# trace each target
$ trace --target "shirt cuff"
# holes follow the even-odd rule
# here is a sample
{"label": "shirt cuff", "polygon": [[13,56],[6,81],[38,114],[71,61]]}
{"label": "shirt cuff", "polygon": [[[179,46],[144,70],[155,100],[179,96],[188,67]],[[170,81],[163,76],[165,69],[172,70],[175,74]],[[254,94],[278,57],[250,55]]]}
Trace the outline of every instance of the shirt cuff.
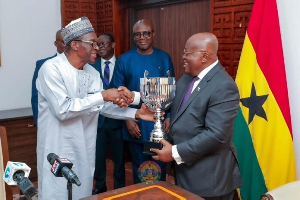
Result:
{"label": "shirt cuff", "polygon": [[177,145],[173,145],[172,148],[172,156],[178,165],[184,163],[185,163],[180,156],[177,150]]}
{"label": "shirt cuff", "polygon": [[92,107],[91,111],[94,112],[98,111],[103,108],[104,104],[105,103],[102,95],[101,92],[96,92],[98,93],[88,95],[88,99],[89,98],[91,102],[94,102],[94,106]]}
{"label": "shirt cuff", "polygon": [[102,107],[100,110],[100,114],[106,117],[112,118],[115,119],[126,120],[128,119],[135,120],[135,115],[137,111],[138,110],[133,108],[127,107],[120,108],[118,105],[116,105],[111,102],[106,102]]}
{"label": "shirt cuff", "polygon": [[139,105],[140,101],[140,93],[138,92],[133,91],[135,95],[134,96],[134,101],[130,104],[133,105]]}

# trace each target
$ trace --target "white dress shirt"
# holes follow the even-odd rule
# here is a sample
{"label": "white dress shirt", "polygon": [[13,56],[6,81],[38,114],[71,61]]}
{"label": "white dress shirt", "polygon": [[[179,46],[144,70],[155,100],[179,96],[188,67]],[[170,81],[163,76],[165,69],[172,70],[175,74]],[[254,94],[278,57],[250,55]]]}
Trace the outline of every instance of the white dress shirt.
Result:
{"label": "white dress shirt", "polygon": [[104,69],[106,64],[105,63],[106,61],[110,61],[109,66],[110,73],[109,74],[109,81],[111,81],[113,73],[116,60],[116,58],[114,55],[111,59],[107,60],[106,60],[102,58],[101,59],[101,71],[103,76],[104,74]]}

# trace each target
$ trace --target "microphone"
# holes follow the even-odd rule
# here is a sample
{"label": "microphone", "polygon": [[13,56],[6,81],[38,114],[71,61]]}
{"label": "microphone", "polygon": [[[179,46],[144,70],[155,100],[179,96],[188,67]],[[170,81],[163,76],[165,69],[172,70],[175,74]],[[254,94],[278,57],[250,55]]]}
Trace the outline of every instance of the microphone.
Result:
{"label": "microphone", "polygon": [[58,158],[60,157],[53,153],[49,153],[47,157],[47,159],[52,166],[51,171],[54,175],[56,177],[65,177],[68,181],[77,185],[78,186],[82,185],[77,176],[71,169],[73,165],[73,163],[66,158]]}
{"label": "microphone", "polygon": [[25,195],[27,199],[29,199],[38,193],[31,181],[27,178],[29,175],[31,168],[27,165],[25,163],[8,161],[3,178],[5,182],[9,185],[18,185],[21,192]]}

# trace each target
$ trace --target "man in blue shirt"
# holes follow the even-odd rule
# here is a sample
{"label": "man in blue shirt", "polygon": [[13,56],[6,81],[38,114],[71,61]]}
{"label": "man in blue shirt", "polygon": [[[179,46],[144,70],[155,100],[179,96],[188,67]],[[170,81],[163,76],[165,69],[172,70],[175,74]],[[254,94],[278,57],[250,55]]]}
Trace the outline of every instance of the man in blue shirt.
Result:
{"label": "man in blue shirt", "polygon": [[[153,42],[155,35],[153,24],[149,20],[143,19],[135,23],[133,27],[133,35],[136,47],[125,53],[118,59],[116,67],[116,74],[115,85],[116,87],[123,86],[127,87],[130,91],[140,91],[140,78],[143,78],[146,69],[149,73],[149,77],[167,77],[169,71],[172,77],[174,74],[173,64],[170,56],[165,52],[153,46]],[[123,136],[124,140],[128,141],[133,167],[133,175],[134,183],[138,183],[141,182],[138,175],[138,168],[145,160],[153,160],[151,156],[143,155],[143,148],[144,142],[150,141],[150,134],[154,127],[154,123],[141,120],[137,122],[133,120],[126,120],[126,125],[123,126]],[[160,180],[165,180],[166,176],[165,163],[159,161],[155,161],[160,165],[162,172]],[[169,126],[166,127],[168,132]],[[169,121],[169,119],[165,121]]]}

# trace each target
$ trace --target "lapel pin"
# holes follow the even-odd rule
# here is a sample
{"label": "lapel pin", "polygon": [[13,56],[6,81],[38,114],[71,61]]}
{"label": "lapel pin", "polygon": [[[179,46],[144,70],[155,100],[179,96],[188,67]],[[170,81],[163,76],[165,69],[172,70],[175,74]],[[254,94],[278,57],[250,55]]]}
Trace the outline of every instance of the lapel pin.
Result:
{"label": "lapel pin", "polygon": [[200,87],[197,87],[197,91],[199,92],[200,91]]}

